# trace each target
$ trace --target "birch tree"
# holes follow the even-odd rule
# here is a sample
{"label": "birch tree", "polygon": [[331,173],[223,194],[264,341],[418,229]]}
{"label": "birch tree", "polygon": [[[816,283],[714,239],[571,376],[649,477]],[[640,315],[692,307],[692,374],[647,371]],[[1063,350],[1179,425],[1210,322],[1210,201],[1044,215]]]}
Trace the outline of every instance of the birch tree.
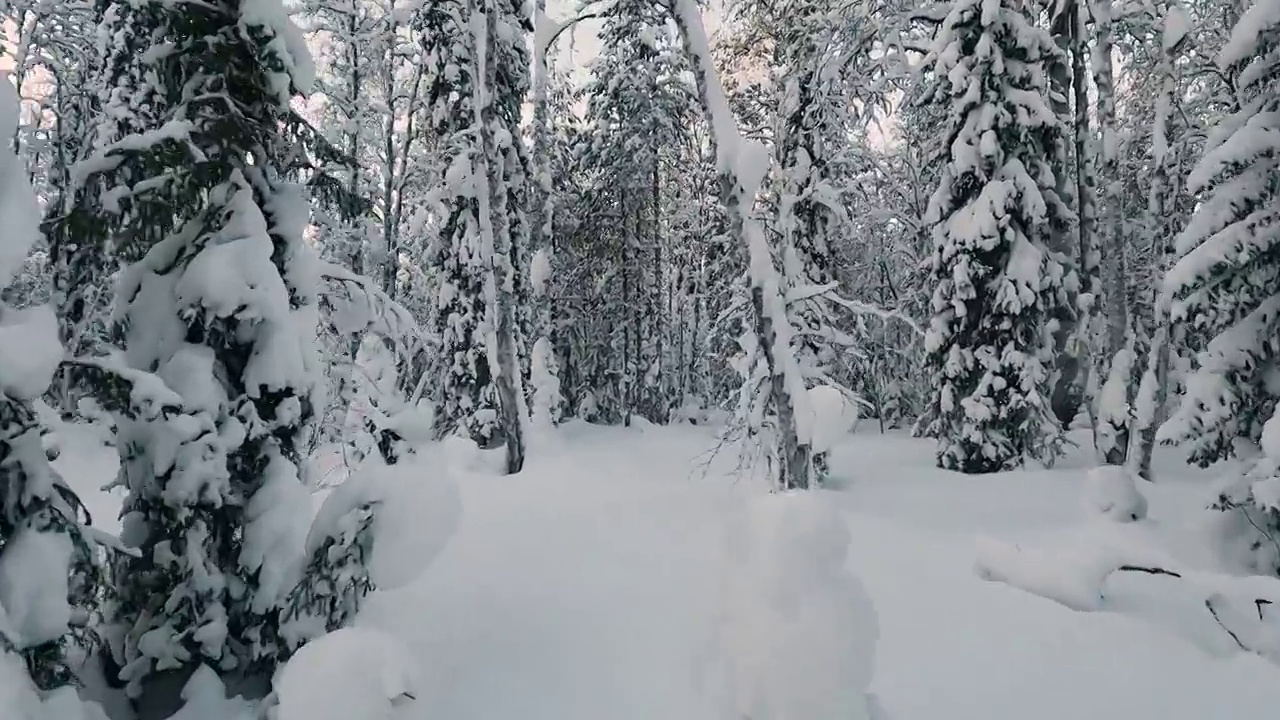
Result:
{"label": "birch tree", "polygon": [[715,69],[699,10],[694,0],[671,0],[672,13],[693,66],[703,109],[710,123],[719,176],[721,199],[727,210],[731,233],[748,254],[748,279],[753,325],[748,343],[749,370],[742,398],[753,411],[753,429],[763,430],[766,411],[772,413],[774,447],[770,448],[775,486],[786,489],[810,487],[812,469],[806,387],[792,343],[794,329],[786,313],[781,276],[773,260],[770,246],[752,211],[757,191],[768,169],[768,151],[762,144],[742,138]]}

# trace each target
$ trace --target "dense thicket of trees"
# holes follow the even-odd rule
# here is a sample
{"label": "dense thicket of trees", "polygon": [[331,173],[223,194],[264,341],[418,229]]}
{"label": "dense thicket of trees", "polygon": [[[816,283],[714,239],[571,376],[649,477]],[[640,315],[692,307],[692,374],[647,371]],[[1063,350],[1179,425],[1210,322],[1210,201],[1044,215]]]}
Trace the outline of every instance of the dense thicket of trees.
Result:
{"label": "dense thicket of trees", "polygon": [[[1090,426],[1099,460],[1149,477],[1155,441],[1186,442],[1193,462],[1213,463],[1258,442],[1275,412],[1280,307],[1277,0],[1244,6],[1219,0],[898,3],[892,0],[733,0],[717,10],[718,32],[707,38],[695,0],[587,2],[565,19],[513,0],[347,0],[162,2],[7,0],[2,51],[15,101],[0,105],[0,332],[54,332],[69,359],[36,372],[0,355],[0,565],[35,532],[63,549],[75,603],[102,596],[104,654],[140,703],[165,676],[207,664],[228,677],[265,676],[309,637],[347,622],[371,584],[360,563],[375,505],[351,508],[348,531],[307,550],[281,538],[295,504],[324,479],[304,476],[307,457],[335,451],[349,464],[398,462],[418,438],[459,436],[505,451],[507,472],[518,472],[553,423],[714,423],[761,455],[781,488],[822,483],[829,398],[842,396],[883,429],[910,427],[937,440],[939,465],[971,474],[1053,460],[1072,426]],[[109,414],[127,492],[124,546],[98,567],[76,503],[37,452],[41,403],[70,417]],[[63,634],[18,646],[0,630],[0,652],[21,652],[40,686],[66,682]],[[1256,533],[1277,537],[1280,511],[1245,483],[1219,503],[1247,514]],[[576,79],[565,73],[561,53],[586,17],[600,25],[598,55]]]}

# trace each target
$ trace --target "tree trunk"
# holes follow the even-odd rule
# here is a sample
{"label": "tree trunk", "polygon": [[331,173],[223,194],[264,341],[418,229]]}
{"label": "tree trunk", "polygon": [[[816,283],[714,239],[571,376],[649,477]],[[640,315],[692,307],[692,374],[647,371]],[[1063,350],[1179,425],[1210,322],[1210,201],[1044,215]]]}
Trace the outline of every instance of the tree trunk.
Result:
{"label": "tree trunk", "polygon": [[[1078,240],[1086,237],[1090,197],[1081,181],[1082,163],[1082,139],[1088,133],[1083,69],[1080,58],[1084,43],[1076,31],[1078,13],[1077,0],[1067,0],[1058,7],[1052,22],[1051,32],[1063,54],[1063,62],[1055,62],[1051,68],[1050,78],[1053,91],[1053,111],[1058,117],[1064,119],[1071,115],[1075,127],[1074,146],[1076,185],[1073,192],[1065,166],[1056,173],[1058,195],[1065,200],[1074,195],[1074,209],[1077,215]],[[1050,398],[1051,411],[1065,430],[1078,414],[1083,398],[1086,373],[1088,313],[1077,304],[1076,310],[1057,317],[1059,327],[1054,339],[1057,377]],[[1051,229],[1050,247],[1065,257],[1078,256],[1077,272],[1080,276],[1083,291],[1087,291],[1088,255],[1083,240],[1073,249],[1068,225]],[[1074,89],[1075,113],[1071,114],[1068,99]],[[1059,149],[1061,158],[1067,156],[1065,146]]]}
{"label": "tree trunk", "polygon": [[[1153,123],[1153,176],[1148,201],[1148,224],[1151,229],[1151,257],[1159,260],[1161,268],[1167,270],[1172,257],[1171,243],[1174,233],[1168,215],[1171,203],[1168,196],[1171,188],[1168,154],[1172,131],[1170,120],[1177,93],[1175,65],[1179,44],[1163,47],[1159,71],[1161,90],[1156,102]],[[1155,330],[1151,341],[1148,363],[1137,392],[1137,456],[1131,460],[1134,470],[1145,479],[1152,480],[1151,467],[1156,435],[1167,394],[1170,357],[1170,322],[1168,302],[1157,286],[1152,287]]]}
{"label": "tree trunk", "polygon": [[701,103],[710,123],[719,172],[720,192],[729,219],[730,233],[749,253],[748,269],[751,282],[751,299],[757,343],[770,375],[771,398],[777,414],[777,454],[776,485],[781,489],[808,488],[811,465],[809,444],[799,437],[796,420],[796,404],[807,401],[807,397],[795,398],[791,390],[804,387],[790,342],[792,332],[780,294],[779,277],[762,230],[749,210],[758,187],[744,187],[740,164],[753,159],[743,156],[743,151],[751,149],[741,137],[715,71],[699,8],[695,0],[672,0],[671,8],[686,51],[691,59]]}
{"label": "tree trunk", "polygon": [[[548,100],[548,65],[546,56],[549,48],[544,45],[542,24],[550,22],[546,12],[546,0],[537,0],[535,18],[536,28],[533,61],[532,171],[530,241],[532,253],[545,253],[549,263],[552,241],[551,224],[554,211],[549,164],[550,126]],[[552,325],[551,288],[545,288],[536,300],[534,315],[534,337],[551,339]]]}
{"label": "tree trunk", "polygon": [[[1112,45],[1111,0],[1098,0],[1094,6],[1096,41],[1093,70],[1098,96],[1098,117],[1102,137],[1101,172],[1104,191],[1100,232],[1102,239],[1106,327],[1106,357],[1112,362],[1127,346],[1131,329],[1128,316],[1125,245],[1123,233],[1122,188],[1119,170],[1118,143],[1112,61]],[[1125,377],[1125,403],[1100,403],[1097,421],[1097,433],[1114,435],[1104,453],[1104,461],[1110,464],[1123,464],[1127,459],[1130,419],[1128,407],[1134,389]],[[1109,377],[1111,372],[1109,368],[1098,377]]]}
{"label": "tree trunk", "polygon": [[497,58],[489,57],[488,48],[495,46],[498,31],[493,0],[471,0],[471,23],[476,23],[477,2],[482,3],[484,28],[473,28],[477,66],[476,80],[480,83],[475,91],[481,143],[476,163],[487,179],[478,195],[482,241],[490,253],[486,284],[488,315],[494,331],[491,354],[497,356],[493,376],[499,399],[499,421],[505,440],[507,473],[513,474],[522,470],[524,459],[524,441],[523,424],[526,415],[518,359],[516,355],[514,301],[514,270],[511,258],[512,246],[507,181],[504,170],[509,153],[499,146],[494,126],[498,120],[493,104],[497,81]]}

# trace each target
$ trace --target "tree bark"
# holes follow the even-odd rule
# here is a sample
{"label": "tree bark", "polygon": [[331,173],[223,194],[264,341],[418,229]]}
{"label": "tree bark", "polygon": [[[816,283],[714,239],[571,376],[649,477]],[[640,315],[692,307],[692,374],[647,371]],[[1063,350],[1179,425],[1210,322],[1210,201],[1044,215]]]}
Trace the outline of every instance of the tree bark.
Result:
{"label": "tree bark", "polygon": [[[1096,38],[1093,73],[1098,95],[1098,117],[1102,138],[1100,167],[1104,191],[1100,229],[1106,316],[1106,360],[1111,363],[1126,348],[1130,326],[1128,315],[1125,245],[1123,233],[1122,188],[1119,169],[1118,142],[1112,62],[1112,43],[1111,0],[1097,0],[1093,9]],[[1120,408],[1104,403],[1099,405],[1097,433],[1112,433],[1114,437],[1104,455],[1104,461],[1110,464],[1123,464],[1127,460],[1131,421],[1127,407],[1134,394],[1134,387],[1125,378],[1125,408]],[[1110,367],[1098,375],[1103,378],[1110,376]]]}
{"label": "tree bark", "polygon": [[[1052,22],[1051,31],[1064,56],[1052,65],[1050,76],[1055,115],[1064,119],[1071,115],[1073,130],[1073,154],[1076,182],[1073,194],[1065,166],[1057,172],[1058,192],[1061,198],[1074,197],[1074,207],[1077,217],[1077,247],[1072,248],[1069,227],[1054,228],[1051,233],[1051,248],[1066,257],[1076,256],[1081,292],[1090,292],[1090,252],[1087,239],[1091,236],[1092,191],[1084,183],[1085,169],[1084,157],[1088,131],[1087,102],[1082,55],[1085,48],[1078,21],[1081,10],[1076,0],[1068,0],[1058,7]],[[1050,398],[1051,411],[1062,426],[1068,429],[1082,405],[1087,374],[1089,312],[1088,306],[1077,303],[1074,311],[1057,318],[1059,326],[1055,339],[1057,377]],[[1068,100],[1069,94],[1074,98],[1074,114]],[[1060,156],[1066,159],[1066,148],[1062,147]]]}
{"label": "tree bark", "polygon": [[758,346],[770,375],[771,398],[777,414],[777,461],[775,483],[781,489],[809,488],[811,463],[809,445],[799,437],[796,419],[796,398],[792,396],[791,388],[803,387],[790,343],[791,328],[786,318],[779,286],[779,277],[761,229],[748,210],[757,188],[744,186],[739,163],[745,162],[740,152],[746,148],[715,72],[699,9],[695,0],[672,0],[672,13],[686,51],[691,58],[701,103],[710,123],[719,172],[720,193],[729,221],[730,233],[748,252],[754,326]]}
{"label": "tree bark", "polygon": [[505,440],[507,473],[513,474],[522,470],[524,459],[524,419],[526,415],[518,359],[516,355],[514,301],[514,270],[511,258],[512,245],[507,184],[504,166],[513,150],[499,146],[494,127],[498,119],[494,107],[494,95],[497,88],[497,61],[487,50],[495,46],[498,33],[494,0],[470,0],[471,22],[476,23],[477,2],[482,3],[484,30],[473,28],[477,47],[473,48],[477,65],[476,80],[480,83],[476,90],[481,142],[475,165],[485,173],[487,182],[478,194],[481,232],[491,255],[486,280],[488,315],[494,331],[491,354],[496,356],[493,375],[499,398],[499,421]]}
{"label": "tree bark", "polygon": [[[1153,137],[1163,139],[1153,142],[1153,170],[1152,184],[1148,198],[1148,224],[1151,229],[1151,257],[1160,259],[1161,268],[1166,270],[1172,258],[1171,242],[1174,234],[1168,215],[1171,203],[1168,196],[1171,186],[1167,151],[1172,138],[1171,114],[1177,94],[1175,62],[1179,47],[1163,47],[1159,69],[1160,92],[1153,121]],[[1132,461],[1133,468],[1143,479],[1152,480],[1151,466],[1156,434],[1167,395],[1171,347],[1169,304],[1157,286],[1152,288],[1155,331],[1151,341],[1147,367],[1138,389],[1137,454]]]}

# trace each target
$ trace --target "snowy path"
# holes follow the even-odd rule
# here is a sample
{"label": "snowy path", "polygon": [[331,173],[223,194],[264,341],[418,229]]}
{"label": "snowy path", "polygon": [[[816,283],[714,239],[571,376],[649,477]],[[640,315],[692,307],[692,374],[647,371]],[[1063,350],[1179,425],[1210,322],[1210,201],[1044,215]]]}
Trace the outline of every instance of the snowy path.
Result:
{"label": "snowy path", "polygon": [[[517,716],[531,720],[710,719],[696,685],[696,668],[712,609],[730,495],[746,489],[719,476],[703,479],[689,468],[708,440],[702,433],[653,428],[642,432],[580,430],[572,456],[514,478],[465,478],[463,524],[450,546],[416,587],[379,596],[365,619],[402,635],[422,660],[428,690],[404,719],[503,720]],[[1218,657],[1142,620],[1111,613],[1084,614],[973,576],[974,538],[980,532],[1011,540],[1034,540],[1080,520],[1079,467],[975,479],[932,470],[927,442],[863,435],[840,449],[835,467],[861,479],[840,494],[854,538],[851,562],[876,602],[881,632],[874,690],[893,719],[1074,720],[1085,717],[1168,720],[1267,714],[1273,706],[1280,670],[1252,656]]]}
{"label": "snowy path", "polygon": [[[359,622],[386,629],[405,642],[421,666],[417,701],[401,709],[399,720],[724,720],[711,712],[698,688],[698,668],[714,612],[727,518],[750,483],[728,480],[728,457],[706,478],[696,466],[711,437],[701,428],[648,428],[642,431],[574,426],[564,430],[560,448],[516,477],[460,476],[463,510],[459,530],[421,579],[404,589],[375,593]],[[1271,716],[1280,669],[1258,658],[1211,646],[1157,621],[1121,614],[1133,588],[1116,588],[1113,612],[1079,613],[1001,584],[983,582],[972,573],[977,535],[1033,544],[1079,526],[1084,460],[1070,458],[1057,469],[968,478],[934,470],[928,442],[866,433],[838,447],[832,468],[857,480],[831,496],[846,514],[853,539],[850,563],[875,601],[880,627],[874,690],[892,720],[1078,720],[1082,719],[1169,720]],[[1179,468],[1180,475],[1152,490],[1152,516],[1178,523],[1178,512],[1199,507],[1205,480]],[[1160,594],[1159,580],[1136,579],[1142,593]],[[101,516],[114,500],[104,495],[92,499]]]}
{"label": "snowy path", "polygon": [[[422,581],[407,590],[377,596],[366,616],[374,625],[402,633],[424,661],[425,697],[406,718],[523,718],[533,720],[694,718],[700,698],[694,685],[696,639],[704,630],[722,535],[717,519],[726,499],[726,486],[683,474],[676,482],[655,482],[642,456],[618,457],[616,446],[603,453],[578,447],[571,464],[557,464],[558,477],[549,477],[535,467],[519,478],[471,477],[462,481],[463,517],[459,532]],[[668,457],[652,457],[664,469],[682,464]]]}

